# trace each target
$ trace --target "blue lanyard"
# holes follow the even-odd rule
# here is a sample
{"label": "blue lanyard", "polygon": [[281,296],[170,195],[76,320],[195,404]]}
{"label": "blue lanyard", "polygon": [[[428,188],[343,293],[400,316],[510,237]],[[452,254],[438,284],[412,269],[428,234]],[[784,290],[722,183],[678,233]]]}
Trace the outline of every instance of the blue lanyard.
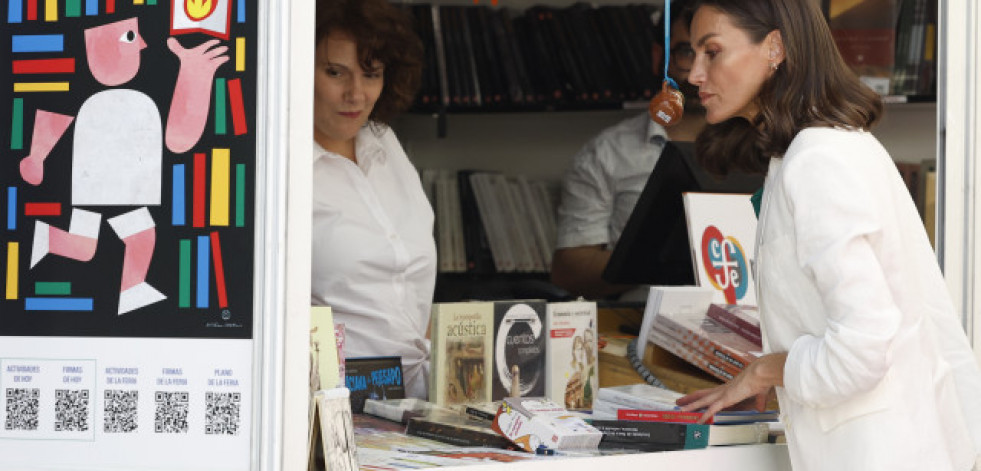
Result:
{"label": "blue lanyard", "polygon": [[665,0],[664,5],[664,46],[665,50],[664,59],[664,81],[668,82],[674,89],[679,89],[678,85],[668,74],[669,63],[671,56],[670,46],[671,16],[671,0]]}

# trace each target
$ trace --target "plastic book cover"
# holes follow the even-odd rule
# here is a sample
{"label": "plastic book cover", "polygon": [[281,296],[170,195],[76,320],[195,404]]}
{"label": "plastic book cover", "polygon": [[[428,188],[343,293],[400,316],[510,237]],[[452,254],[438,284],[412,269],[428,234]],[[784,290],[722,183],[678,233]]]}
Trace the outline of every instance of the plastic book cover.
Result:
{"label": "plastic book cover", "polygon": [[574,301],[547,304],[547,311],[546,388],[546,396],[555,403],[562,404],[568,409],[590,409],[599,383],[597,335],[597,310],[595,302],[585,301]]}

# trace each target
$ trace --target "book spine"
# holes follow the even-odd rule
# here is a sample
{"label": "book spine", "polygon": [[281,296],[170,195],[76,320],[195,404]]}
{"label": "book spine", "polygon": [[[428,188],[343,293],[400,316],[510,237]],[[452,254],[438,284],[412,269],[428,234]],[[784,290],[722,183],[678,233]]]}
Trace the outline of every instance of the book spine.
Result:
{"label": "book spine", "polygon": [[755,326],[739,316],[734,314],[724,307],[715,304],[711,304],[706,314],[711,318],[758,345],[762,345],[761,331],[758,325]]}
{"label": "book spine", "polygon": [[627,421],[643,421],[658,422],[681,423],[696,423],[700,418],[703,413],[697,412],[674,411],[652,410],[626,409],[617,409],[616,420]]}
{"label": "book spine", "polygon": [[458,446],[475,447],[487,447],[505,449],[513,447],[510,441],[487,428],[487,433],[441,423],[411,418],[406,428],[406,434],[430,439]]}
{"label": "book spine", "polygon": [[705,448],[709,441],[709,425],[703,424],[692,424],[661,422],[642,422],[598,420],[594,420],[591,425],[603,433],[602,442],[613,443],[652,444],[674,446],[678,449],[694,449]]}

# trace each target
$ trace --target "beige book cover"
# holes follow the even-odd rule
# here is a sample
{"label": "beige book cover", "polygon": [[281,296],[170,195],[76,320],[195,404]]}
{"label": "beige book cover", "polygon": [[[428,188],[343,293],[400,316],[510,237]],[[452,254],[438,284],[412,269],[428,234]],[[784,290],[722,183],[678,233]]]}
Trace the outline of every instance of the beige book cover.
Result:
{"label": "beige book cover", "polygon": [[339,360],[332,311],[329,306],[311,306],[310,338],[311,360],[310,384],[311,392],[315,391],[334,388],[340,386]]}
{"label": "beige book cover", "polygon": [[489,302],[459,302],[455,303],[437,303],[433,305],[431,317],[431,336],[430,401],[441,406],[491,401],[491,384],[490,375],[492,366],[494,305]]}

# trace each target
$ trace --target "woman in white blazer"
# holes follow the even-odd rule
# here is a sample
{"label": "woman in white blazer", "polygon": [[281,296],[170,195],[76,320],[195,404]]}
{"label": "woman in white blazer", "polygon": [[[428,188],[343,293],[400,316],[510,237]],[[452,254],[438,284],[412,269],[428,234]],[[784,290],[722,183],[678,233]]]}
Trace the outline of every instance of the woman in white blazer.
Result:
{"label": "woman in white blazer", "polygon": [[698,88],[709,126],[699,137],[697,155],[708,168],[723,172],[731,168],[767,173],[759,217],[755,266],[765,354],[726,385],[693,393],[678,400],[684,410],[705,409],[704,420],[724,408],[752,405],[761,406],[774,387],[779,400],[794,470],[971,470],[981,449],[981,374],[948,293],[918,213],[888,153],[868,131],[883,112],[879,96],[861,84],[842,61],[817,2],[798,0],[696,0],[690,30],[697,57],[688,80]]}

